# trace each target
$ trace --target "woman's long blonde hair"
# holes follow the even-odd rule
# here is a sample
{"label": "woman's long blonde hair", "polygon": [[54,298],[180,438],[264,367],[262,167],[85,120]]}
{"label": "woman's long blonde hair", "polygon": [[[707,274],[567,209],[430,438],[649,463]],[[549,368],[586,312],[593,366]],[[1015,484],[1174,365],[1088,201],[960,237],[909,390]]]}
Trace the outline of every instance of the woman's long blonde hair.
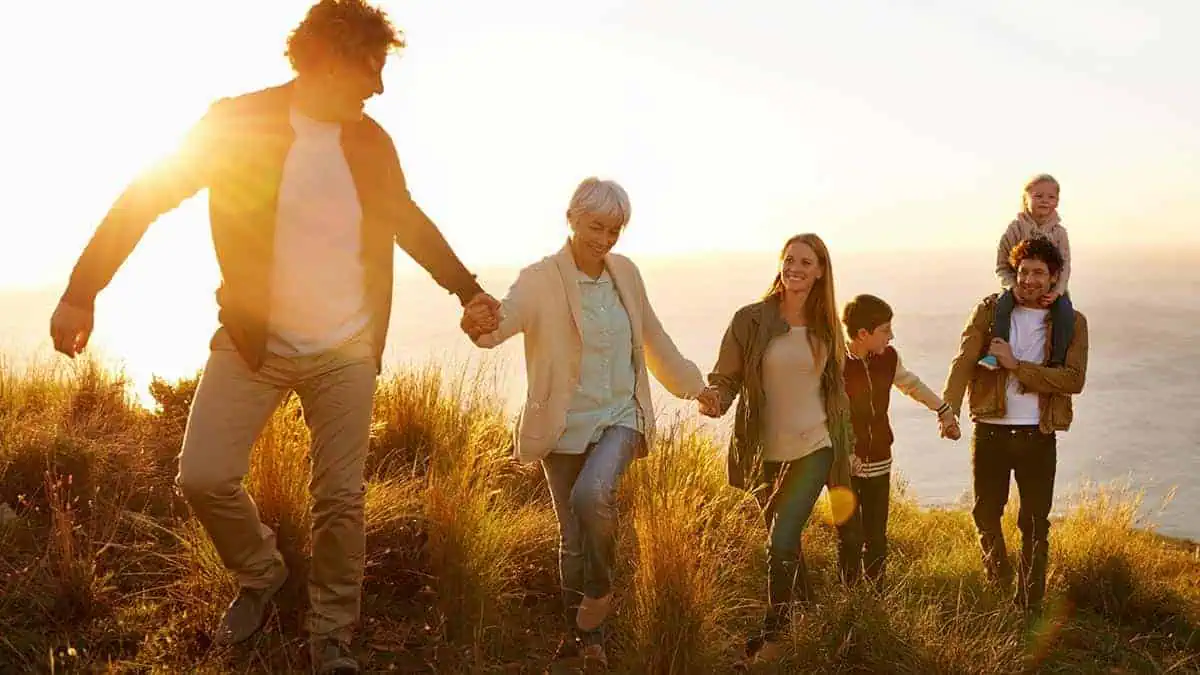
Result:
{"label": "woman's long blonde hair", "polygon": [[[835,362],[839,375],[845,361],[846,353],[845,339],[840,328],[835,292],[834,271],[828,248],[816,233],[804,233],[789,238],[783,246],[780,256],[781,261],[789,246],[801,242],[810,247],[816,254],[823,273],[815,282],[807,298],[804,311],[810,343],[814,349],[829,349],[828,354]],[[781,276],[778,270],[775,278],[764,298],[781,298],[785,290]]]}

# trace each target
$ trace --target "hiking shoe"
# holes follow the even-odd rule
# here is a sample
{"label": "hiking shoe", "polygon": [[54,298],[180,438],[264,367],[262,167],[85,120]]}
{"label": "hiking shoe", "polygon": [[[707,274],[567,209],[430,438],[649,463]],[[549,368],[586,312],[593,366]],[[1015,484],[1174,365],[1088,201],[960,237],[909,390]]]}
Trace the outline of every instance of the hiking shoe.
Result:
{"label": "hiking shoe", "polygon": [[237,596],[229,605],[223,617],[214,640],[218,645],[227,646],[241,643],[259,631],[265,621],[268,604],[283,585],[289,575],[285,565],[280,562],[274,576],[267,587],[254,589],[242,587]]}
{"label": "hiking shoe", "polygon": [[601,598],[592,598],[584,595],[577,610],[576,623],[579,629],[585,632],[595,631],[602,624],[607,617],[611,608],[613,596],[611,592]]}
{"label": "hiking shoe", "polygon": [[769,638],[759,635],[749,639],[746,644],[744,656],[734,664],[734,669],[738,671],[747,671],[751,665],[758,663],[769,663],[777,661],[783,656],[784,650],[783,642],[776,637]]}
{"label": "hiking shoe", "polygon": [[309,644],[310,652],[310,661],[314,672],[318,675],[357,675],[360,671],[358,663],[353,657],[347,642],[331,637],[312,637]]}
{"label": "hiking shoe", "polygon": [[1000,367],[998,361],[995,356],[989,354],[980,359],[977,363],[985,368],[992,370],[996,370]]}

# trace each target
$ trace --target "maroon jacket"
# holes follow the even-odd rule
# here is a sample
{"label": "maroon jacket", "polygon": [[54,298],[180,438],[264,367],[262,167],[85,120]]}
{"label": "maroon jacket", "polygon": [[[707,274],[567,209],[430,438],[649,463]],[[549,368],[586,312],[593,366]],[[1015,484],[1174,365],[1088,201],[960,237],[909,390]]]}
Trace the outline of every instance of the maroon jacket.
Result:
{"label": "maroon jacket", "polygon": [[[154,220],[203,189],[208,188],[211,231],[221,276],[217,297],[220,322],[249,366],[256,371],[265,359],[276,208],[284,162],[294,138],[289,116],[294,83],[217,101],[190,132],[181,149],[173,157],[135,181],[117,200],[94,234],[74,268],[62,300],[82,308],[92,308],[99,292],[105,288]],[[361,120],[343,124],[342,145],[362,204],[362,256],[377,366],[381,364],[391,310],[393,278],[393,244],[398,244],[441,285],[465,303],[482,289],[451,249],[439,230],[412,200],[391,138],[374,120],[364,115]]]}
{"label": "maroon jacket", "polygon": [[891,458],[891,448],[894,438],[889,418],[891,391],[897,371],[898,357],[896,350],[890,346],[881,354],[867,359],[847,358],[844,373],[846,391],[850,401],[851,421],[855,436],[855,455],[864,462],[875,462]]}

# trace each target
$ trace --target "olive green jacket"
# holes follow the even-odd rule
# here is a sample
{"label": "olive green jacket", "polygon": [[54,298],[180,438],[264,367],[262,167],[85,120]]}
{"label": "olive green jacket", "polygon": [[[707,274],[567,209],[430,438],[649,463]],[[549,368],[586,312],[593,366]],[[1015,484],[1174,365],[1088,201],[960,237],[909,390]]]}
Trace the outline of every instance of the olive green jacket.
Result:
{"label": "olive green jacket", "polygon": [[[727,459],[727,470],[730,484],[741,489],[755,491],[763,487],[762,474],[763,450],[762,443],[765,413],[765,394],[762,372],[762,361],[768,345],[772,339],[787,332],[790,328],[780,313],[778,298],[771,297],[739,309],[734,315],[725,333],[714,370],[709,375],[709,384],[716,388],[720,396],[719,412],[723,415],[737,398],[736,416]],[[842,372],[843,360],[830,354],[821,377],[823,397],[827,415],[827,424],[834,451],[834,461],[828,479],[828,486],[850,486],[850,456],[853,451],[854,441]],[[832,341],[826,336],[825,345]]]}

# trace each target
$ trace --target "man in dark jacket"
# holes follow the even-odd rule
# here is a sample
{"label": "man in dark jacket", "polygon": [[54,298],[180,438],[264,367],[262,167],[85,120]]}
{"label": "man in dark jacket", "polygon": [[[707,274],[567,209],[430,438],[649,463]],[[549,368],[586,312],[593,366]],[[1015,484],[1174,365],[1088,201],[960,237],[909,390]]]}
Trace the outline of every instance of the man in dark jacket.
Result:
{"label": "man in dark jacket", "polygon": [[389,134],[362,111],[365,100],[383,92],[382,69],[389,53],[404,43],[384,13],[361,0],[319,0],[288,39],[287,54],[298,76],[285,85],[216,101],[169,159],[132,183],[111,208],[80,257],[50,324],[56,350],[73,357],[85,348],[93,326],[94,302],[155,219],[207,188],[211,229],[222,280],[217,294],[220,326],[192,405],[176,480],[227,568],[237,575],[241,589],[224,616],[216,639],[225,645],[246,640],[262,626],[268,603],[289,575],[273,538],[243,486],[252,447],[272,412],[291,390],[299,395],[311,434],[313,518],[309,629],[313,667],[320,673],[358,672],[348,644],[359,617],[364,558],[364,471],[375,386],[390,317],[393,279],[393,246],[397,243],[465,306],[481,325],[496,325],[498,303],[482,290],[411,196]]}

